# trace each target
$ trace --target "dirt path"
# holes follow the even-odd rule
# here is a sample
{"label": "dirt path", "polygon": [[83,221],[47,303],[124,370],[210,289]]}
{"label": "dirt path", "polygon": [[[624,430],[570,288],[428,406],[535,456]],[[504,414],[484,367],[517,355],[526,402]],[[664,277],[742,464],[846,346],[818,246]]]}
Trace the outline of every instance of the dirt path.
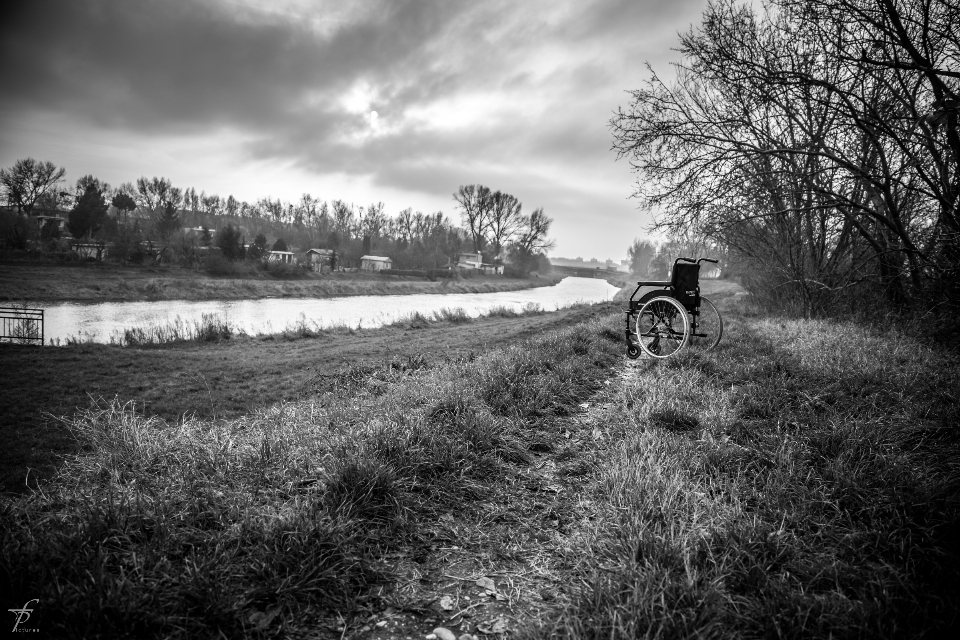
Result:
{"label": "dirt path", "polygon": [[610,443],[603,420],[619,382],[650,363],[626,360],[612,369],[603,389],[581,405],[578,413],[556,420],[540,451],[533,453],[533,464],[506,464],[508,480],[461,511],[448,513],[421,528],[421,544],[384,559],[384,570],[397,577],[393,590],[382,595],[387,606],[355,613],[351,617],[329,622],[328,630],[344,636],[382,639],[421,638],[439,625],[450,630],[459,638],[465,633],[480,637],[510,637],[514,631],[540,627],[555,619],[569,591],[565,582],[578,562],[596,507],[590,496],[590,479],[604,460],[604,451]]}
{"label": "dirt path", "polygon": [[[554,420],[538,433],[539,445],[531,449],[532,463],[504,463],[509,481],[495,484],[489,494],[420,528],[420,544],[384,559],[384,571],[397,577],[391,590],[383,592],[380,604],[328,623],[327,631],[345,638],[358,637],[386,640],[423,637],[437,627],[447,628],[459,638],[468,633],[477,638],[505,638],[522,629],[528,631],[554,623],[572,591],[567,583],[580,563],[602,506],[593,500],[595,478],[617,443],[612,439],[609,418],[622,386],[658,362],[642,356],[639,360],[624,359],[611,369],[600,390],[580,405],[577,413]],[[731,297],[743,290],[732,282],[707,282],[703,290],[717,300]],[[619,311],[619,305],[604,305],[604,312]]]}

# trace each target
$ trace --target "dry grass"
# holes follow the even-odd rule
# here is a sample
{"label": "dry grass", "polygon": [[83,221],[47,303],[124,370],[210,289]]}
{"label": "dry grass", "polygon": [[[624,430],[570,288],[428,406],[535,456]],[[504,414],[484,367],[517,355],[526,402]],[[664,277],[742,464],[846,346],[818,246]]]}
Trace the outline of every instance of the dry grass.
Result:
{"label": "dry grass", "polygon": [[[226,636],[415,637],[440,624],[493,636],[619,638],[930,637],[955,625],[960,573],[955,541],[960,519],[958,368],[951,358],[895,333],[875,333],[850,324],[772,319],[745,312],[735,297],[724,301],[727,340],[713,352],[692,351],[666,362],[624,361],[620,314],[612,314],[506,347],[430,364],[415,355],[351,367],[317,383],[309,399],[275,405],[232,420],[184,420],[170,426],[118,404],[79,414],[69,424],[87,448],[38,491],[6,500],[0,526],[4,590],[44,599],[48,632],[69,636]],[[478,578],[496,579],[495,595],[475,585]]]}
{"label": "dry grass", "polygon": [[729,341],[714,353],[689,352],[673,362],[636,365],[598,418],[611,445],[591,487],[591,498],[604,507],[587,528],[584,546],[575,550],[579,564],[563,610],[532,636],[588,638],[684,637],[723,638],[929,637],[955,627],[960,590],[956,541],[960,522],[958,367],[952,358],[895,333],[875,333],[851,324],[777,319],[738,320],[734,315]]}
{"label": "dry grass", "polygon": [[68,425],[85,446],[41,491],[6,501],[1,528],[4,592],[37,594],[45,602],[45,624],[51,633],[81,637],[143,635],[174,637],[257,635],[321,622],[337,611],[351,611],[388,579],[379,560],[384,554],[418,542],[418,523],[482,498],[501,479],[505,462],[524,460],[531,418],[565,413],[568,404],[590,395],[620,351],[601,331],[579,326],[513,348],[426,369],[413,362],[374,371],[347,371],[343,383],[309,401],[278,405],[235,420],[209,421],[186,419],[174,425],[139,415],[129,406],[117,404],[79,414]]}

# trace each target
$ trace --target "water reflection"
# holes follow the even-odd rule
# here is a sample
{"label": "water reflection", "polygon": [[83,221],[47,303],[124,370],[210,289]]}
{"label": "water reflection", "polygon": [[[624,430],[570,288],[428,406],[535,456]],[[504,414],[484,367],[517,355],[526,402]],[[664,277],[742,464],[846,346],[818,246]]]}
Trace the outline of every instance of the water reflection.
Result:
{"label": "water reflection", "polygon": [[224,315],[232,326],[251,334],[281,331],[305,319],[309,325],[324,328],[336,325],[367,328],[374,328],[416,312],[428,314],[443,308],[463,308],[468,315],[475,317],[499,305],[518,310],[529,304],[537,304],[546,311],[552,311],[578,302],[599,302],[611,299],[618,289],[604,280],[568,277],[553,286],[507,292],[476,294],[426,294],[307,299],[267,299],[232,301],[166,301],[81,304],[71,303],[38,305],[45,309],[45,335],[54,341],[78,336],[105,343],[116,333],[135,326],[161,325],[172,322],[178,317],[189,323],[211,313]]}

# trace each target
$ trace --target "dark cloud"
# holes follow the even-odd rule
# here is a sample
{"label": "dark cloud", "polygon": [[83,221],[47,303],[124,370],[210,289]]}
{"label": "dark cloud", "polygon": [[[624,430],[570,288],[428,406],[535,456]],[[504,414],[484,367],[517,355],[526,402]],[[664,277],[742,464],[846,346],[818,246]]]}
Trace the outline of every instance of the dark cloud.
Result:
{"label": "dark cloud", "polygon": [[[527,198],[529,208],[556,202],[571,210],[597,201],[597,189],[576,185],[614,162],[607,122],[645,71],[651,41],[669,41],[696,19],[705,0],[544,0],[518,3],[507,0],[371,0],[367,2],[256,2],[252,0],[22,0],[0,20],[0,115],[7,124],[25,120],[28,114],[47,113],[82,130],[128,132],[138,140],[235,132],[250,160],[281,161],[313,174],[344,174],[367,177],[375,185],[444,197],[460,184],[483,182]],[[625,211],[621,195],[610,195],[607,209]],[[379,111],[378,128],[372,125],[369,110]]]}
{"label": "dark cloud", "polygon": [[[151,1],[141,2],[88,2],[39,0],[22,5],[12,21],[6,21],[0,32],[0,71],[5,82],[2,109],[35,108],[69,111],[102,124],[127,127],[139,131],[164,131],[219,125],[271,127],[274,122],[300,110],[308,98],[323,103],[343,92],[358,76],[383,74],[403,65],[456,9],[455,3],[390,2],[327,35],[315,32],[311,24],[290,16],[260,13],[212,3]],[[325,121],[322,110],[317,123]]]}
{"label": "dark cloud", "polygon": [[[700,13],[706,3],[702,0],[639,1],[635,0],[604,0],[581,5],[582,10],[575,19],[566,20],[557,30],[560,36],[572,42],[592,41],[598,38],[617,41],[625,36],[637,41],[664,36],[671,37],[678,31],[685,31],[689,23],[698,22]],[[676,19],[678,15],[691,17],[686,21]]]}

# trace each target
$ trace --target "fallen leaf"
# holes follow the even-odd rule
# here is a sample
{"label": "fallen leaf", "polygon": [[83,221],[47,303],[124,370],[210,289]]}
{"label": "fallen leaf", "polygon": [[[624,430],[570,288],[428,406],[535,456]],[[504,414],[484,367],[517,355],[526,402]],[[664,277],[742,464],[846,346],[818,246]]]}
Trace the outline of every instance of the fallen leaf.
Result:
{"label": "fallen leaf", "polygon": [[436,636],[437,640],[457,640],[456,635],[450,630],[444,627],[438,627],[433,630],[433,634]]}
{"label": "fallen leaf", "polygon": [[281,609],[277,608],[267,612],[256,612],[250,615],[249,620],[251,623],[255,625],[258,630],[265,630],[279,613]]}
{"label": "fallen leaf", "polygon": [[453,598],[448,595],[440,598],[439,603],[440,607],[444,610],[448,611],[453,610],[455,606]]}
{"label": "fallen leaf", "polygon": [[503,633],[508,630],[508,623],[506,619],[501,617],[491,623],[482,624],[478,625],[478,631],[485,634],[494,634]]}
{"label": "fallen leaf", "polygon": [[481,577],[476,581],[476,585],[482,589],[490,591],[496,592],[496,588],[495,583],[491,578],[487,577]]}

